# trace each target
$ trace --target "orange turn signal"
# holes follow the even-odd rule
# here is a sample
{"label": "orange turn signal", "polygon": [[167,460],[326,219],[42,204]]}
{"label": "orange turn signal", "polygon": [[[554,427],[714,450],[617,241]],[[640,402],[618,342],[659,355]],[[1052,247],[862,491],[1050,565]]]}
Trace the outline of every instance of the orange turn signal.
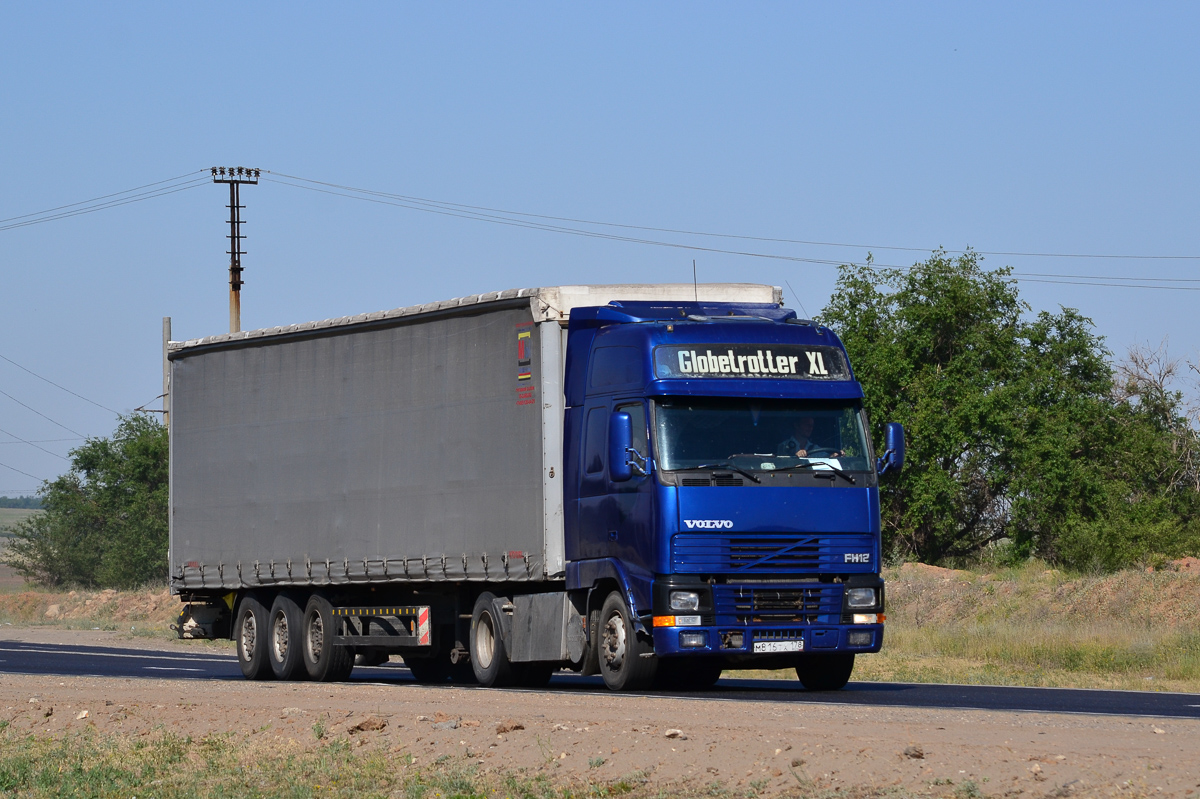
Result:
{"label": "orange turn signal", "polygon": [[671,627],[675,626],[675,616],[671,615],[665,616],[653,616],[653,627]]}

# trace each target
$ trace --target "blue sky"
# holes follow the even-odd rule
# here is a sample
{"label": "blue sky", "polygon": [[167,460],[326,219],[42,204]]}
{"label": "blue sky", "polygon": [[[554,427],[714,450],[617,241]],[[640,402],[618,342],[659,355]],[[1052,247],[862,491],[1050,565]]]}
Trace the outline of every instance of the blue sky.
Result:
{"label": "blue sky", "polygon": [[[923,254],[883,246],[1017,252],[1199,256],[1200,10],[1193,4],[603,4],[272,5],[12,4],[0,5],[0,220],[223,164],[254,166],[300,177],[444,201],[596,221],[871,246],[878,263],[907,265]],[[828,265],[636,244],[490,224],[347,199],[267,182],[244,190],[246,247],[242,324],[248,328],[307,321],[510,287],[576,283],[689,281],[693,256],[702,281],[755,281],[784,286],[789,303],[816,315],[834,290],[835,269]],[[186,191],[93,214],[0,231],[3,272],[0,354],[106,407],[126,412],[160,393],[160,318],[171,315],[176,339],[227,330],[225,188],[200,184]],[[115,417],[0,360],[0,389],[44,416],[0,395],[0,493],[24,493],[63,471],[74,438],[111,433]],[[1119,357],[1131,344],[1169,340],[1172,355],[1194,357],[1200,348],[1199,292],[1021,282],[1022,295],[1035,309],[1080,308]],[[986,265],[1033,273],[1150,279],[1200,279],[1199,261],[987,256]],[[860,262],[869,249],[643,234],[657,240],[810,259]]]}

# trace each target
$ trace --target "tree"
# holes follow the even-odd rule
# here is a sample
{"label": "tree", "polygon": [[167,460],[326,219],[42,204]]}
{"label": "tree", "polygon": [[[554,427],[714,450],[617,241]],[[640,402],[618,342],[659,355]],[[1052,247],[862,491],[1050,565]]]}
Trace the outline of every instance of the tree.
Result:
{"label": "tree", "polygon": [[[1195,470],[1180,468],[1170,446],[1197,440],[1193,428],[1177,418],[1178,395],[1150,392],[1120,394],[1103,342],[1092,330],[1092,322],[1071,308],[1030,318],[1007,269],[984,271],[977,254],[969,251],[955,258],[941,251],[909,270],[841,269],[835,294],[820,320],[840,332],[866,396],[865,404],[877,441],[887,420],[904,423],[910,440],[906,469],[881,487],[885,548],[931,562],[970,556],[992,543],[1008,540],[1019,555],[1035,554],[1072,565],[1112,568],[1154,553],[1179,554],[1195,548],[1196,489],[1187,487]],[[1129,546],[1134,529],[1143,531],[1141,544]]]}
{"label": "tree", "polygon": [[70,585],[129,588],[154,580],[165,580],[167,574],[168,448],[166,427],[146,414],[122,416],[112,438],[91,438],[70,453],[72,464],[70,472],[44,484],[39,493],[45,512],[21,521],[11,529],[14,535],[4,553],[3,562],[28,578],[50,586]]}

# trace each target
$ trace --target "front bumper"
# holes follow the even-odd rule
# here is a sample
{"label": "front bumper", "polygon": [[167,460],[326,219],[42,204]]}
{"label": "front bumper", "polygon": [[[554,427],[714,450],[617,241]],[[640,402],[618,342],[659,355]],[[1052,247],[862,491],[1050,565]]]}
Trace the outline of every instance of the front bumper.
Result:
{"label": "front bumper", "polygon": [[[659,656],[723,656],[743,663],[811,653],[870,653],[879,651],[883,643],[884,619],[884,584],[878,575],[852,575],[833,581],[779,578],[723,582],[704,580],[688,575],[659,575],[653,585],[654,613],[647,626],[651,628],[655,651]],[[877,605],[854,609],[848,606],[846,588],[869,587],[877,590]],[[670,609],[671,591],[689,591],[699,595],[699,605],[693,612]]]}
{"label": "front bumper", "polygon": [[[750,626],[661,626],[653,628],[654,651],[659,656],[692,655],[703,656],[724,655],[735,656],[775,656],[783,654],[824,653],[871,653],[880,651],[884,635],[884,624],[857,624],[851,625],[770,627]],[[703,635],[704,645],[688,645],[696,634]]]}

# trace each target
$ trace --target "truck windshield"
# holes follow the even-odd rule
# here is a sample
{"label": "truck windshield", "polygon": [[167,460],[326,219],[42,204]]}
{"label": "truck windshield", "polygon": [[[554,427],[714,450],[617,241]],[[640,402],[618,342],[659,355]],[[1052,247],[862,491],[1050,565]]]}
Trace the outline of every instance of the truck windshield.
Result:
{"label": "truck windshield", "polygon": [[749,471],[764,471],[806,467],[821,468],[825,465],[846,471],[866,471],[870,469],[869,452],[861,405],[854,401],[775,400],[736,398],[689,398],[660,400],[655,406],[655,431],[658,466],[668,472],[721,464]]}

